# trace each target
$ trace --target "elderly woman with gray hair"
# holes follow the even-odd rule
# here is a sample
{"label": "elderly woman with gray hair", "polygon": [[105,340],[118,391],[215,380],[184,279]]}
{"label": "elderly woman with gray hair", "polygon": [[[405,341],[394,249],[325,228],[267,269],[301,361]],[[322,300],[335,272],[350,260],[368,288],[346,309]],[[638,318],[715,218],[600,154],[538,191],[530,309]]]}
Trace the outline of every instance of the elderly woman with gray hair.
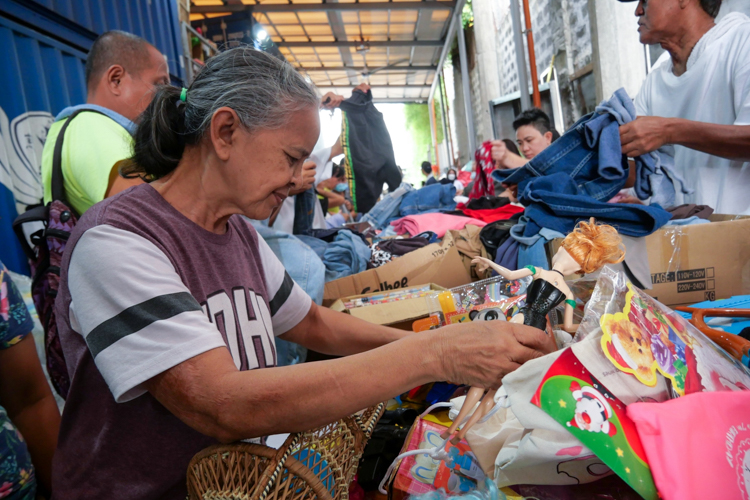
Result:
{"label": "elderly woman with gray hair", "polygon": [[[212,444],[314,428],[428,382],[447,379],[465,384],[496,388],[505,374],[549,349],[546,337],[539,330],[509,323],[473,323],[413,335],[316,306],[292,280],[265,243],[241,216],[264,220],[284,199],[319,136],[319,96],[289,64],[250,48],[235,48],[213,57],[188,89],[161,87],[141,119],[135,138],[133,165],[127,171],[148,181],[94,206],[82,218],[69,241],[63,265],[57,311],[61,340],[72,379],[53,467],[53,491],[56,499],[185,499],[185,467],[195,453]],[[274,335],[341,358],[335,360],[275,368]]]}

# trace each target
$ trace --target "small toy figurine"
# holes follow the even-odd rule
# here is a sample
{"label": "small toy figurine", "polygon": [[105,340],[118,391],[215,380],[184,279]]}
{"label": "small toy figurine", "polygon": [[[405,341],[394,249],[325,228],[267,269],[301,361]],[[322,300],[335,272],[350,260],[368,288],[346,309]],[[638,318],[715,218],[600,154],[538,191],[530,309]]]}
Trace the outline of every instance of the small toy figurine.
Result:
{"label": "small toy figurine", "polygon": [[[578,325],[573,325],[573,314],[576,304],[574,297],[564,278],[577,273],[593,273],[606,264],[620,263],[624,258],[625,252],[622,240],[614,227],[603,224],[597,224],[592,217],[589,222],[581,221],[565,239],[552,260],[552,270],[546,270],[529,266],[516,271],[511,271],[487,259],[478,257],[471,262],[477,265],[477,271],[481,272],[491,267],[500,275],[509,280],[516,280],[530,275],[534,278],[527,291],[526,304],[511,321],[546,330],[548,313],[565,300],[565,308],[563,329],[572,334],[577,330]],[[444,439],[453,434],[471,410],[482,397],[485,388],[473,387],[468,392],[462,409],[450,428],[442,434]],[[491,389],[482,400],[480,405],[469,420],[453,440],[460,440],[474,423],[487,414],[494,404],[494,398],[496,391]]]}

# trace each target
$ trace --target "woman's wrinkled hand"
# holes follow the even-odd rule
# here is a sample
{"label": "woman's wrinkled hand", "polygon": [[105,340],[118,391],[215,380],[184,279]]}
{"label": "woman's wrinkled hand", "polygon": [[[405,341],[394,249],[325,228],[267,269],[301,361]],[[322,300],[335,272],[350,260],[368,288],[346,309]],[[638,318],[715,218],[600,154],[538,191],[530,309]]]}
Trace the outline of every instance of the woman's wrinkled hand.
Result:
{"label": "woman's wrinkled hand", "polygon": [[478,321],[446,326],[434,332],[438,339],[433,344],[438,351],[443,372],[440,379],[450,380],[454,383],[489,388],[499,388],[503,377],[518,368],[527,361],[538,358],[556,350],[555,340],[543,331],[526,325],[500,321]]}

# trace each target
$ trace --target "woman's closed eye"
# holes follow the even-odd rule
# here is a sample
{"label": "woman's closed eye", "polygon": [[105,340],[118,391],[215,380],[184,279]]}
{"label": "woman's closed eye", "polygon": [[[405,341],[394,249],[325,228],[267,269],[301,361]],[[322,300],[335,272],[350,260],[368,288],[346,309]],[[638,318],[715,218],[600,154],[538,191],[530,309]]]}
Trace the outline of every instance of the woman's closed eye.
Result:
{"label": "woman's closed eye", "polygon": [[285,154],[289,163],[290,167],[293,167],[302,159],[285,152]]}

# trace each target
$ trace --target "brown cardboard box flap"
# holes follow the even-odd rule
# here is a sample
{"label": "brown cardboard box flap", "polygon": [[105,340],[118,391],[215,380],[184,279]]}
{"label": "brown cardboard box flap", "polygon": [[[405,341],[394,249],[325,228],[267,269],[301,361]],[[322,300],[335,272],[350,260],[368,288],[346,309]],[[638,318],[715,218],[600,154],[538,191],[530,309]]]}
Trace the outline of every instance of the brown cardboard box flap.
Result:
{"label": "brown cardboard box flap", "polygon": [[446,237],[442,242],[429,245],[398,258],[383,266],[327,283],[325,287],[324,298],[324,305],[329,305],[337,299],[379,291],[384,291],[432,283],[447,288],[451,288],[470,283],[471,279],[466,270],[452,238]]}
{"label": "brown cardboard box flap", "polygon": [[[417,297],[393,302],[383,303],[354,308],[346,310],[344,303],[359,298],[383,294],[379,291],[374,293],[342,298],[338,300],[331,305],[331,310],[346,312],[351,315],[372,323],[384,325],[388,325],[392,324],[424,317],[428,315],[432,312],[427,297]],[[434,284],[430,284],[430,288],[437,292],[447,290],[444,288]],[[407,288],[416,288],[416,286]]]}
{"label": "brown cardboard box flap", "polygon": [[[691,304],[708,300],[728,298],[732,296],[750,293],[750,218],[715,214],[709,218],[714,222],[703,224],[683,226],[665,226],[645,238],[653,289],[644,291],[664,304],[670,306]],[[561,240],[554,240],[550,245],[550,251],[556,251]]]}

